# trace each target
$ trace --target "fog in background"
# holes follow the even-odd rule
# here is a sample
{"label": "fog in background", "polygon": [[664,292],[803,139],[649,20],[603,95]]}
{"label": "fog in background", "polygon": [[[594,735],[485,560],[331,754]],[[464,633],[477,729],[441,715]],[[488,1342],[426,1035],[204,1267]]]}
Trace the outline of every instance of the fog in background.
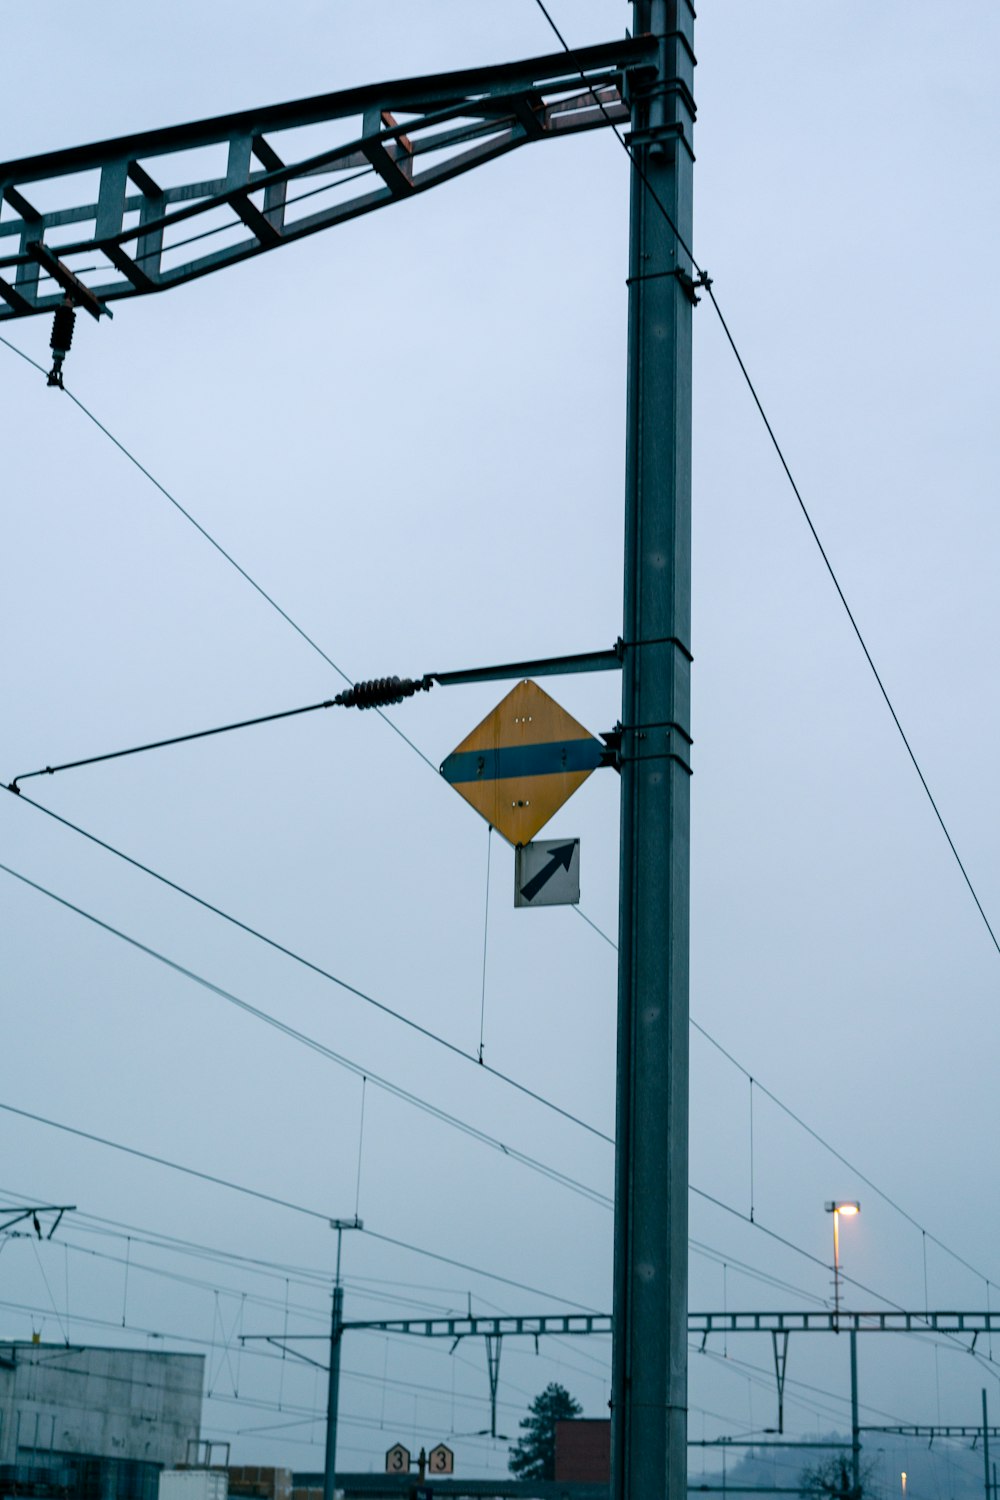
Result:
{"label": "fog in background", "polygon": [[[13,796],[0,799],[2,863],[376,1075],[590,1190],[584,1195],[276,1032],[215,994],[2,872],[3,1103],[313,1210],[314,1218],[0,1110],[3,1199],[77,1204],[51,1243],[8,1237],[0,1255],[0,1335],[201,1350],[207,1357],[206,1436],[232,1440],[234,1461],[322,1467],[324,1376],[245,1335],[325,1332],[335,1244],[325,1218],[361,1214],[367,1231],[344,1239],[347,1318],[611,1308],[613,1153],[608,1143],[193,904]],[[708,302],[695,311],[692,1013],[692,1041],[692,1309],[824,1308],[831,1297],[831,1197],[862,1201],[840,1238],[849,1307],[984,1308],[1000,1301],[995,1157],[998,955],[940,832]],[[520,150],[433,192],[166,294],[116,304],[114,322],[79,319],[66,384],[353,680],[608,647],[620,633],[628,162],[607,131]],[[1000,14],[991,3],[706,1],[697,21],[696,247],[986,913],[1000,918],[997,848],[997,278]],[[483,1031],[485,1062],[607,1134],[613,1130],[619,781],[596,773],[542,835],[582,838],[582,912],[513,910],[513,853],[433,771],[504,693],[492,685],[437,690],[387,712],[420,754],[374,715],[331,712],[25,784],[29,796],[475,1056],[480,1041],[487,865],[490,869]],[[332,696],[344,683],[76,408],[0,345],[4,421],[0,776]],[[68,7],[4,7],[3,158],[375,81],[548,53],[558,47],[535,3],[241,3]],[[356,1332],[344,1339],[339,1464],[379,1469],[388,1446],[451,1443],[460,1474],[504,1472],[507,1443],[492,1440],[484,1347]],[[989,1341],[861,1338],[862,1421],[977,1423],[983,1385],[1000,1408]],[[754,1433],[777,1419],[769,1339],[742,1334],[693,1345],[690,1436]],[[607,1414],[609,1339],[504,1341],[497,1427],[512,1437],[532,1395],[558,1379],[593,1417]],[[792,1337],[784,1407],[791,1436],[849,1427],[847,1339]],[[556,0],[554,15],[573,46],[620,37],[631,11],[608,0]],[[619,681],[611,674],[545,684],[595,734],[619,717]],[[51,320],[5,322],[1,336],[45,364]]]}

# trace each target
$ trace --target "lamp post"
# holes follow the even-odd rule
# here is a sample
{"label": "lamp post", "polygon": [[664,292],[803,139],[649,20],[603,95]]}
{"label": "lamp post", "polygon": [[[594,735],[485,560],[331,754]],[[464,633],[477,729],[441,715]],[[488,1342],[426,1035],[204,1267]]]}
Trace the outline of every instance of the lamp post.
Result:
{"label": "lamp post", "polygon": [[331,1322],[325,1459],[323,1500],[333,1500],[334,1493],[339,1391],[340,1351],[343,1320],[343,1288],[341,1282],[341,1258],[342,1236],[344,1230],[363,1230],[363,1222],[355,1216],[349,1219],[332,1219],[329,1226],[337,1231],[337,1251]]}
{"label": "lamp post", "polygon": [[839,1226],[840,1216],[855,1217],[860,1211],[860,1204],[855,1201],[838,1201],[826,1201],[825,1210],[833,1215],[834,1273],[834,1327],[839,1333],[840,1289]]}
{"label": "lamp post", "polygon": [[[853,1328],[849,1332],[850,1352],[851,1403],[851,1418],[852,1500],[861,1500],[861,1452],[858,1397],[857,1330]],[[839,1223],[841,1216],[852,1218],[860,1213],[860,1203],[850,1200],[834,1200],[825,1203],[825,1210],[833,1215],[834,1269],[834,1330],[839,1334],[840,1290]],[[904,1479],[903,1500],[906,1500]]]}

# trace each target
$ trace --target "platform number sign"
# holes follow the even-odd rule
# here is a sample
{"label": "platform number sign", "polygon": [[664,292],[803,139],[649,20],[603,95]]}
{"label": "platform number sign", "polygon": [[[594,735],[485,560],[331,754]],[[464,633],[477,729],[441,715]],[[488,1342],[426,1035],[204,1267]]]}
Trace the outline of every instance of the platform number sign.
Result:
{"label": "platform number sign", "polygon": [[385,1469],[387,1474],[408,1474],[410,1470],[411,1454],[402,1444],[397,1443],[386,1452]]}
{"label": "platform number sign", "polygon": [[428,1473],[435,1476],[444,1475],[450,1475],[454,1473],[454,1452],[442,1442],[430,1451],[428,1458]]}

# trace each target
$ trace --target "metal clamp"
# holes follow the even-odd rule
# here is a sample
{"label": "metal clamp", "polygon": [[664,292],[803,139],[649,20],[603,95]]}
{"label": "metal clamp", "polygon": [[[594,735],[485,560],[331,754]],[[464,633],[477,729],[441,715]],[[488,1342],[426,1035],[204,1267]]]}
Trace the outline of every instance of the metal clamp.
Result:
{"label": "metal clamp", "polygon": [[[629,733],[635,735],[638,741],[646,740],[649,731],[660,729],[665,731],[667,745],[665,749],[651,753],[631,755],[618,755],[618,768],[625,764],[637,764],[650,761],[667,759],[675,761],[689,777],[694,774],[689,761],[690,751],[693,741],[687,730],[681,725],[673,721],[661,721],[644,724],[618,726],[618,743],[620,747],[622,734]],[[678,736],[683,746],[683,753],[673,745],[673,736]]]}
{"label": "metal clamp", "polygon": [[625,650],[658,645],[668,644],[676,646],[691,664],[695,660],[689,648],[679,637],[672,635],[626,642],[620,638],[616,644],[616,650],[619,658],[623,659]]}
{"label": "metal clamp", "polygon": [[682,289],[694,306],[702,300],[696,295],[696,288],[710,289],[713,281],[705,270],[701,271],[696,279],[691,277],[690,273],[678,267],[662,271],[640,273],[626,278],[626,286],[630,287],[635,284],[660,279],[674,278],[678,280]]}
{"label": "metal clamp", "polygon": [[683,290],[693,305],[698,305],[701,299],[697,295],[697,288],[711,289],[712,280],[705,269],[700,271],[697,278],[692,278],[689,273],[678,267],[676,274]]}

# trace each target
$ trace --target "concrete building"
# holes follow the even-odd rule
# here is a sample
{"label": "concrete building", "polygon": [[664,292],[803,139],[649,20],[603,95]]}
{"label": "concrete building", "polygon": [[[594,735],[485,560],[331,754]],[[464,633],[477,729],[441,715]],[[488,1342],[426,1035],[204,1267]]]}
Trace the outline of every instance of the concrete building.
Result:
{"label": "concrete building", "polygon": [[204,1356],[160,1351],[71,1346],[26,1342],[0,1342],[0,1466],[54,1466],[76,1458],[115,1459],[169,1467],[186,1462],[189,1441],[199,1439],[204,1379]]}

